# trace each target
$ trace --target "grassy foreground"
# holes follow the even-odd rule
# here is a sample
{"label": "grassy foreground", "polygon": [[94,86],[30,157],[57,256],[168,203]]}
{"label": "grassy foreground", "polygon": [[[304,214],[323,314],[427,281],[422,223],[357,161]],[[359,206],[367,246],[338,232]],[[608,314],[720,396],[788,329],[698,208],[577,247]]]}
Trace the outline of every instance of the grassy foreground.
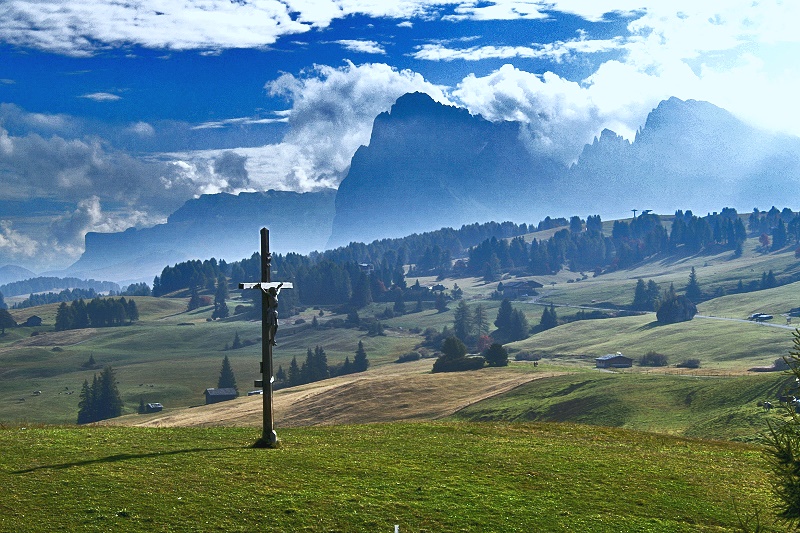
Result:
{"label": "grassy foreground", "polygon": [[275,450],[258,450],[247,447],[258,436],[252,428],[162,429],[91,427],[8,427],[0,429],[0,445],[4,451],[0,465],[0,532],[87,531],[393,531],[396,523],[402,531],[607,531],[611,532],[738,531],[737,510],[742,517],[769,508],[770,494],[761,450],[742,444],[691,440],[625,430],[562,424],[485,424],[465,423],[384,424],[279,430],[283,447]]}

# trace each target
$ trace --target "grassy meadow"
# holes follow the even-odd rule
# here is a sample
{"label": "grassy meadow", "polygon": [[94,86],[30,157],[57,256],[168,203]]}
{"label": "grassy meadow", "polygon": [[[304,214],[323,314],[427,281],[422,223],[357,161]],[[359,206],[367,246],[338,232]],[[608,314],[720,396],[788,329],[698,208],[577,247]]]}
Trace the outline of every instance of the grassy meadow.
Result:
{"label": "grassy meadow", "polygon": [[[180,429],[32,427],[7,426],[0,429],[0,444],[4,451],[0,473],[0,532],[98,531],[247,532],[256,530],[330,532],[393,531],[396,524],[401,532],[497,531],[698,532],[740,531],[740,521],[765,515],[771,503],[761,450],[748,445],[687,439],[632,431],[567,424],[449,423],[397,423],[282,430],[279,450],[251,449],[254,429],[230,428]],[[765,531],[780,531],[762,517]]]}
{"label": "grassy meadow", "polygon": [[[453,327],[454,301],[445,313],[407,301],[407,314],[384,320],[384,336],[370,336],[358,329],[311,328],[310,322],[345,318],[329,309],[308,309],[281,321],[274,365],[287,369],[293,357],[301,364],[308,348],[324,347],[330,365],[352,358],[361,340],[371,363],[369,371],[279,391],[275,398],[280,449],[255,450],[248,447],[259,435],[261,397],[244,397],[214,406],[203,406],[205,388],[216,386],[223,357],[228,356],[242,394],[259,378],[261,323],[238,316],[212,322],[210,306],[186,313],[187,298],[136,298],[141,320],[123,327],[54,332],[56,305],[11,311],[17,322],[35,314],[44,319],[41,327],[9,329],[0,339],[0,477],[0,531],[393,531],[396,524],[403,531],[742,531],[760,524],[763,532],[783,529],[772,521],[770,485],[759,437],[780,414],[758,406],[786,391],[785,374],[747,372],[750,367],[769,365],[792,348],[792,329],[780,315],[799,305],[800,282],[743,294],[725,294],[740,281],[749,285],[771,268],[783,280],[795,275],[799,264],[791,251],[761,253],[751,238],[739,259],[729,252],[653,260],[632,268],[594,276],[565,270],[554,276],[531,277],[545,285],[538,295],[512,304],[537,325],[544,305],[555,304],[560,317],[575,314],[577,307],[628,306],[638,278],[683,290],[692,266],[704,291],[718,295],[699,304],[700,316],[689,322],[659,326],[653,314],[570,322],[507,345],[511,354],[539,355],[539,362],[513,361],[507,368],[450,374],[430,374],[431,359],[400,365],[393,361],[421,345],[425,328]],[[126,415],[101,426],[75,427],[79,388],[106,364],[114,367]],[[669,367],[602,371],[595,368],[594,357],[619,351],[635,360],[651,350],[668,356]],[[442,280],[449,289],[458,283],[469,306],[483,305],[491,324],[501,302],[489,299],[498,284],[467,278]],[[165,405],[164,413],[136,415],[140,399]],[[374,303],[358,312],[362,318],[381,315],[393,303]],[[771,326],[742,320],[755,311],[776,315]],[[685,359],[699,359],[700,369],[675,368]],[[250,346],[227,351],[236,334]],[[228,307],[245,303],[234,290]],[[419,278],[422,285],[434,284],[435,278]]]}

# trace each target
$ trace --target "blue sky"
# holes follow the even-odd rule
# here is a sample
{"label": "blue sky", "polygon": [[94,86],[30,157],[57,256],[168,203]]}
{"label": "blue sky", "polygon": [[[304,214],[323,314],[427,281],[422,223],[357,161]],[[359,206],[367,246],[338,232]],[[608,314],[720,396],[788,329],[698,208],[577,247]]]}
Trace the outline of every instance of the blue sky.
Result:
{"label": "blue sky", "polygon": [[65,267],[80,256],[86,231],[114,231],[157,224],[189,198],[205,193],[281,189],[308,191],[338,185],[357,146],[368,143],[372,120],[405,92],[420,90],[445,103],[464,107],[491,120],[517,120],[529,125],[539,143],[531,149],[545,151],[569,164],[604,127],[631,138],[654,106],[669,96],[708,100],[759,127],[800,135],[800,108],[795,103],[800,74],[798,62],[800,7],[790,1],[695,1],[593,0],[506,1],[418,0],[153,0],[4,0],[0,6],[0,181],[0,264],[16,263],[38,270]]}

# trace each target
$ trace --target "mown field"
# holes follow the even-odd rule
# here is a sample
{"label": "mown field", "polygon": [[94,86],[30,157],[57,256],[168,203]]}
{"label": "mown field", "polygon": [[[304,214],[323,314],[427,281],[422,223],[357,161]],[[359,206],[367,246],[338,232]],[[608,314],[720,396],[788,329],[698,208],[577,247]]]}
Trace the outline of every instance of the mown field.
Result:
{"label": "mown field", "polygon": [[324,532],[399,531],[432,532],[469,531],[715,532],[740,531],[740,520],[754,520],[759,513],[764,531],[781,531],[765,517],[772,503],[761,450],[748,445],[677,438],[655,434],[568,424],[397,423],[281,430],[282,447],[272,450],[248,448],[255,437],[253,429],[220,428],[182,429],[31,427],[9,426],[0,429],[0,445],[4,451],[0,464],[0,531],[12,533],[62,531],[283,532],[308,531]]}

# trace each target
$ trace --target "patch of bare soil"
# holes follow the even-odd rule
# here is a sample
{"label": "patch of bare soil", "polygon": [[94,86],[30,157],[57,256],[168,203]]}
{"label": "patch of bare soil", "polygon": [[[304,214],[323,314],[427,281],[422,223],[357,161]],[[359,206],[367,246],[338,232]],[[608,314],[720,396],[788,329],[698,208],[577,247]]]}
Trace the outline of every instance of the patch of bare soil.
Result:
{"label": "patch of bare soil", "polygon": [[[437,374],[429,373],[432,363],[431,359],[398,365],[386,365],[366,373],[336,378],[303,386],[277,391],[274,395],[275,427],[288,427],[349,424],[410,420],[432,420],[447,416],[471,404],[504,392],[536,379],[553,376],[557,373],[527,373],[501,368],[485,369],[480,371]],[[116,423],[140,426],[258,426],[262,424],[263,396],[252,396],[212,405],[190,408],[150,416],[144,421],[141,416],[118,418]]]}

